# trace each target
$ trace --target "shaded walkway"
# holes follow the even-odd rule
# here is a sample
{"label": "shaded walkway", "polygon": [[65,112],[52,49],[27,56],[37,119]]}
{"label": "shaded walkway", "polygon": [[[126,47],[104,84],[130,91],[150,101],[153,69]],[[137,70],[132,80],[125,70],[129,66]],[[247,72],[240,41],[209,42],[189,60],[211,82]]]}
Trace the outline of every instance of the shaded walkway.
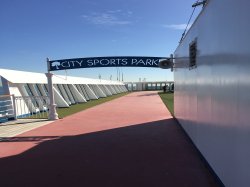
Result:
{"label": "shaded walkway", "polygon": [[214,179],[201,161],[196,151],[174,119],[173,120],[157,94],[154,92],[140,92],[130,94],[126,96],[84,111],[47,125],[12,138],[6,139],[0,143],[0,166],[1,186],[78,186],[97,187],[101,186],[118,187],[122,186],[131,187],[156,187],[177,186],[184,187],[188,186],[196,187],[217,186]]}

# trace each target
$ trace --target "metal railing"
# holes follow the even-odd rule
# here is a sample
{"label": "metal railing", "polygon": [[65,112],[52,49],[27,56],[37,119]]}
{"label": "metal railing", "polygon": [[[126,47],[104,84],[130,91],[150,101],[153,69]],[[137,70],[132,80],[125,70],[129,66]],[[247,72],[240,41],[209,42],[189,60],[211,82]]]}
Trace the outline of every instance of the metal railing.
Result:
{"label": "metal railing", "polygon": [[16,114],[15,116],[15,107],[13,105],[12,98],[13,100],[13,95],[0,95],[0,122],[4,121],[9,118],[15,118]]}
{"label": "metal railing", "polygon": [[15,107],[16,118],[46,118],[48,117],[49,101],[49,97],[47,96],[13,96],[14,101],[13,104]]}
{"label": "metal railing", "polygon": [[49,97],[47,96],[24,96],[4,95],[0,95],[0,123],[3,122],[10,120],[8,119],[28,118],[39,119],[44,118],[48,118],[49,104]]}

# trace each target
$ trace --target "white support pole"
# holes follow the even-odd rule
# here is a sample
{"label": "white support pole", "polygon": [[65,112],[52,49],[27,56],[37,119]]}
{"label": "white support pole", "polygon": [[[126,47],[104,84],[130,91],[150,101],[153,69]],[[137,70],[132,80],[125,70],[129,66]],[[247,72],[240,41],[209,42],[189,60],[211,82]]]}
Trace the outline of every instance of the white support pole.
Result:
{"label": "white support pole", "polygon": [[50,100],[49,111],[49,115],[48,119],[51,120],[55,120],[59,119],[58,116],[56,109],[56,106],[54,96],[53,84],[52,79],[53,74],[51,72],[50,74],[49,67],[49,58],[47,58],[48,73],[46,73],[47,78],[48,82],[49,99]]}
{"label": "white support pole", "polygon": [[16,103],[16,99],[14,94],[12,94],[11,97],[13,105],[13,112],[14,118],[16,121],[17,117],[17,112]]}

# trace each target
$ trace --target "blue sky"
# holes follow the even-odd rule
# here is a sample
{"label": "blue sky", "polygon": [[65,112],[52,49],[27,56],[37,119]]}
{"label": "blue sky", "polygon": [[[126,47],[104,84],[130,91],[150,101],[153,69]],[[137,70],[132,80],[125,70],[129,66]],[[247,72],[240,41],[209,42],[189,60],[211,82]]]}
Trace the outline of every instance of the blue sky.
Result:
{"label": "blue sky", "polygon": [[[176,48],[192,11],[192,5],[196,0],[21,0],[1,0],[0,13],[0,21],[1,25],[0,34],[0,68],[39,72],[46,72],[46,56],[53,60],[60,59],[87,57],[110,56],[169,56]],[[68,70],[66,75],[98,78],[101,74],[102,79],[108,79],[112,76],[113,81],[117,79],[117,71],[123,73],[124,81],[136,81],[145,79],[148,81],[156,81],[173,80],[173,75],[170,71],[157,68],[116,68],[100,68]],[[59,71],[55,74],[65,74],[65,71]],[[201,11],[197,8],[196,15]]]}

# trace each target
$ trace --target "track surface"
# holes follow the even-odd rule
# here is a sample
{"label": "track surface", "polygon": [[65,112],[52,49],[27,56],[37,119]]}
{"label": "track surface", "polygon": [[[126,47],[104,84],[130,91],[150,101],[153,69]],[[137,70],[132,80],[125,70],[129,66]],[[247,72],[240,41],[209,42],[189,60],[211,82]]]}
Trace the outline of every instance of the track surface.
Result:
{"label": "track surface", "polygon": [[57,121],[11,138],[6,138],[0,142],[0,186],[44,187],[57,186],[112,187],[200,187],[218,186],[214,178],[209,172],[200,158],[197,152],[178,124],[172,117],[156,92],[136,92],[78,113]]}

